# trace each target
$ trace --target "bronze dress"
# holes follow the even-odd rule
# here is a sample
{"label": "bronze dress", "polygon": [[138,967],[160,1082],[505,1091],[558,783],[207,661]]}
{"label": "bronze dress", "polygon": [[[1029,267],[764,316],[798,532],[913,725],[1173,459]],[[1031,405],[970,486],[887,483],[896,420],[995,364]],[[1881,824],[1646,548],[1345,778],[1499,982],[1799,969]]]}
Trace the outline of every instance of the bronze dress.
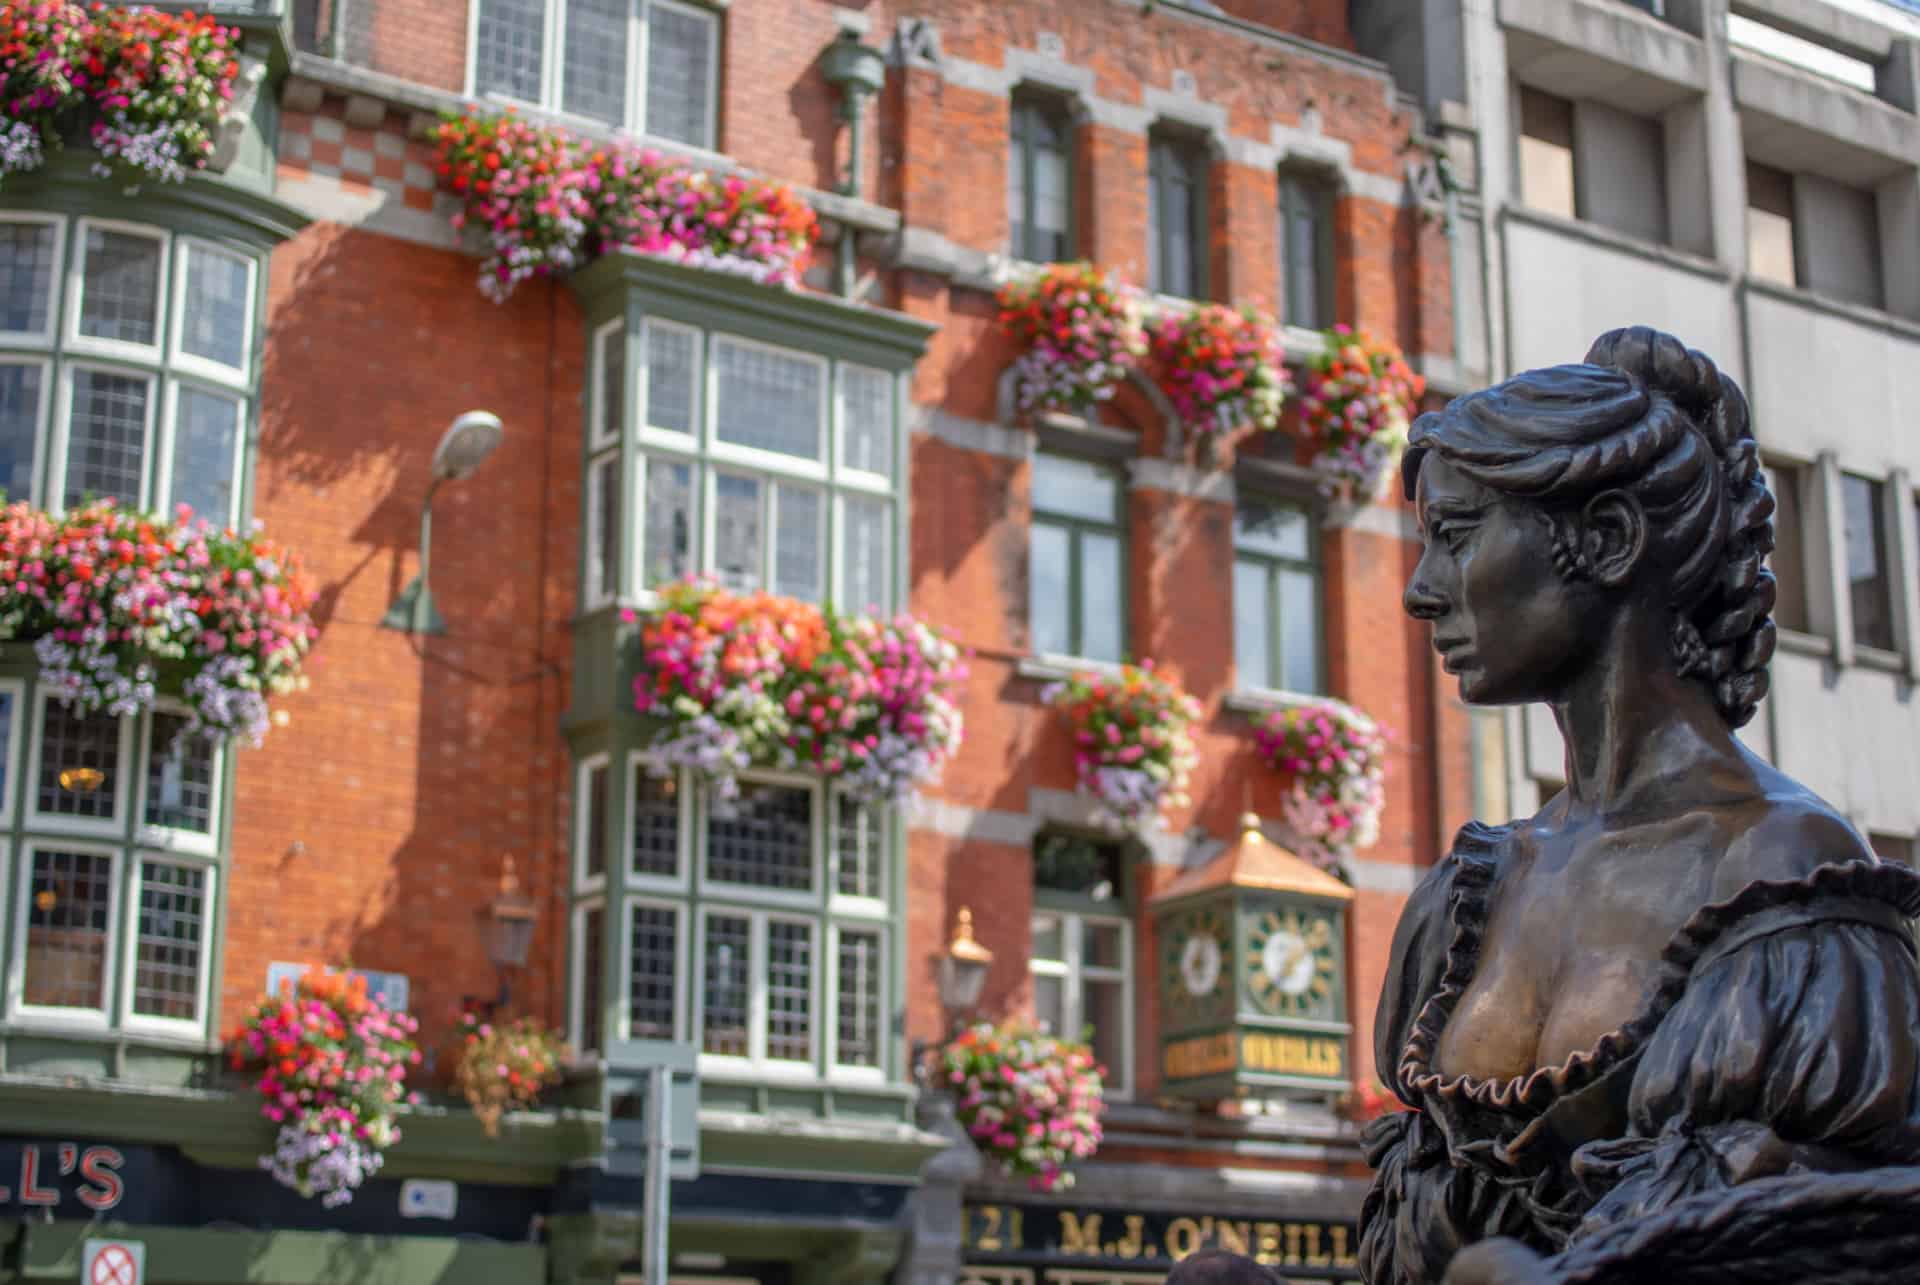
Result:
{"label": "bronze dress", "polygon": [[[1920,1163],[1920,975],[1907,919],[1920,912],[1920,877],[1907,868],[1863,860],[1819,866],[1794,882],[1758,882],[1693,914],[1667,945],[1639,1013],[1581,1054],[1505,1082],[1443,1077],[1430,1064],[1449,1015],[1472,978],[1509,828],[1472,824],[1415,892],[1400,921],[1377,1020],[1376,1064],[1409,1111],[1381,1118],[1364,1135],[1375,1178],[1361,1214],[1361,1266],[1370,1285],[1438,1285],[1457,1250],[1490,1237],[1510,1237],[1564,1264],[1611,1239],[1608,1254],[1637,1254],[1641,1272],[1657,1260],[1662,1226],[1645,1216],[1678,1209],[1696,1241],[1703,1231],[1764,1265],[1724,1279],[1803,1279],[1768,1267],[1795,1219],[1819,1226],[1816,1206],[1861,1237],[1874,1234],[1856,1201],[1862,1191],[1883,1203],[1887,1234],[1920,1234],[1920,1168],[1892,1168]],[[1612,1279],[1590,1266],[1563,1279]]]}

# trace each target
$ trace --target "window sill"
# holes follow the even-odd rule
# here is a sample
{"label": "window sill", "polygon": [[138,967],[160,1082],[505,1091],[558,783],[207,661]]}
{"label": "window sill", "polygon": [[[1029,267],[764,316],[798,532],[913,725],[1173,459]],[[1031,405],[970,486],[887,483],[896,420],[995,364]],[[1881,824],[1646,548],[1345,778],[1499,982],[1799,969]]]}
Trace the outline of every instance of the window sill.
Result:
{"label": "window sill", "polygon": [[1516,204],[1503,206],[1500,218],[1508,222],[1515,221],[1673,267],[1725,283],[1733,280],[1735,274],[1726,266],[1714,260],[1616,230],[1588,220],[1567,217]]}
{"label": "window sill", "polygon": [[1777,643],[1780,649],[1795,654],[1814,657],[1831,658],[1835,652],[1832,641],[1825,637],[1809,633],[1777,627]]}
{"label": "window sill", "polygon": [[1743,280],[1744,290],[1787,304],[1825,313],[1872,328],[1887,331],[1912,339],[1920,339],[1920,321],[1889,312],[1872,306],[1842,299],[1799,286],[1789,285],[1764,278],[1749,276]]}
{"label": "window sill", "polygon": [[1339,704],[1330,697],[1277,689],[1257,688],[1236,688],[1225,697],[1223,703],[1230,710],[1251,715],[1256,715],[1291,709],[1305,708],[1328,703]]}
{"label": "window sill", "polygon": [[1907,667],[1903,657],[1896,651],[1887,650],[1863,644],[1856,644],[1854,651],[1854,658],[1858,666],[1901,674],[1905,674]]}
{"label": "window sill", "polygon": [[221,1044],[201,1034],[159,1029],[118,1027],[108,1025],[103,1016],[93,1020],[83,1016],[67,1018],[39,1013],[15,1015],[0,1024],[0,1034],[7,1036],[28,1035],[96,1044],[124,1044],[208,1054],[220,1052]]}
{"label": "window sill", "polygon": [[1045,654],[1036,654],[1020,658],[1016,665],[1016,672],[1020,677],[1043,682],[1066,681],[1078,673],[1090,672],[1109,677],[1119,677],[1124,670],[1120,663]]}

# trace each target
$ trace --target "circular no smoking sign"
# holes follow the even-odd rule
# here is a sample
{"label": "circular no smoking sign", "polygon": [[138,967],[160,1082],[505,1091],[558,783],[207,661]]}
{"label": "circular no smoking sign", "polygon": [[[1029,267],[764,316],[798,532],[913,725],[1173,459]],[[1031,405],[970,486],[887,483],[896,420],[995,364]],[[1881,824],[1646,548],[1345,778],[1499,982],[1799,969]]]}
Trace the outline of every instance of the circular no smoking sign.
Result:
{"label": "circular no smoking sign", "polygon": [[87,1247],[89,1260],[84,1278],[85,1285],[140,1285],[142,1250],[143,1246],[111,1242],[90,1242]]}

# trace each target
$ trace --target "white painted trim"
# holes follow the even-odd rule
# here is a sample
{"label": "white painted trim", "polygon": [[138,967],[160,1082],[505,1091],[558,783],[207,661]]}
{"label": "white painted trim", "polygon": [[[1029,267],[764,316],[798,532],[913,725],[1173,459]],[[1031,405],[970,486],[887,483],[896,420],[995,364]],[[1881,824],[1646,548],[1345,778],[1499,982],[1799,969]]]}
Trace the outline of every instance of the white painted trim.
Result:
{"label": "white painted trim", "polygon": [[621,415],[611,434],[604,431],[607,408],[605,404],[607,359],[607,342],[610,337],[624,348],[625,340],[625,318],[616,318],[595,329],[591,334],[588,439],[591,450],[596,453],[617,446],[624,433],[627,408],[634,402],[631,390],[636,372],[624,371],[621,391]]}
{"label": "white painted trim", "polygon": [[[133,851],[126,875],[126,904],[129,911],[120,980],[119,1026],[126,1030],[196,1039],[205,1037],[211,1015],[210,990],[216,962],[212,957],[212,929],[218,905],[220,869],[211,861],[185,860],[159,853]],[[200,871],[204,879],[202,894],[203,907],[198,956],[196,1006],[197,1018],[192,1021],[141,1015],[134,1012],[140,924],[139,897],[144,884],[144,866],[146,862]]]}
{"label": "white painted trim", "polygon": [[608,499],[607,490],[609,485],[618,490],[621,484],[620,454],[617,449],[603,452],[591,458],[587,463],[585,516],[586,526],[581,590],[584,609],[593,610],[610,605],[617,595],[625,521],[615,527],[613,548],[602,550],[598,545]]}
{"label": "white painted trim", "polygon": [[161,376],[155,368],[133,368],[101,361],[81,359],[62,362],[60,370],[60,395],[49,446],[47,495],[43,507],[54,513],[64,512],[74,386],[77,374],[84,371],[145,381],[148,387],[143,434],[140,491],[130,507],[140,508],[149,507],[152,488],[156,426],[164,393]]}
{"label": "white painted trim", "polygon": [[[607,882],[606,870],[612,858],[605,850],[609,845],[607,835],[589,835],[588,828],[591,811],[591,776],[595,770],[607,772],[606,795],[610,815],[614,788],[609,755],[604,752],[580,758],[575,766],[574,785],[573,875],[575,895],[601,893]],[[590,874],[588,861],[589,847],[597,839],[602,845],[602,871],[599,875]]]}
{"label": "white painted trim", "polygon": [[[121,929],[122,882],[124,855],[118,848],[106,842],[29,837],[18,847],[19,861],[13,959],[9,989],[8,1018],[34,1019],[55,1026],[95,1030],[108,1028],[114,1000],[115,964]],[[28,1004],[25,999],[29,922],[32,903],[31,882],[35,854],[42,849],[106,857],[109,862],[109,915],[104,937],[99,1006],[95,1010]]]}
{"label": "white painted trim", "polygon": [[[171,369],[238,392],[244,397],[251,385],[250,374],[254,367],[255,306],[257,295],[258,260],[253,256],[237,253],[203,239],[181,235],[174,237],[173,287],[164,318],[168,360]],[[194,254],[241,263],[245,273],[242,347],[239,365],[235,367],[184,350],[187,289],[191,281],[190,263]]]}
{"label": "white painted trim", "polygon": [[[168,306],[171,296],[171,237],[166,231],[134,222],[90,217],[76,219],[75,246],[68,275],[64,346],[71,352],[135,362],[154,368],[162,365],[167,348]],[[154,300],[155,336],[152,345],[84,336],[80,333],[86,269],[87,233],[95,228],[151,241],[158,246]]]}
{"label": "white painted trim", "polygon": [[44,720],[52,699],[48,691],[43,688],[37,692],[31,722],[29,768],[25,784],[29,797],[24,823],[30,829],[63,835],[98,837],[102,841],[120,840],[126,833],[129,796],[133,793],[127,784],[127,777],[138,769],[134,753],[133,718],[119,717],[113,812],[108,819],[77,818],[39,812],[38,804],[38,782],[41,774]]}
{"label": "white painted trim", "polygon": [[0,343],[50,348],[59,329],[63,301],[67,293],[65,264],[66,260],[68,219],[57,214],[9,210],[0,213],[0,223],[36,224],[53,228],[52,270],[49,277],[47,297],[43,301],[46,313],[46,324],[40,331],[0,331]]}
{"label": "white painted trim", "polygon": [[[140,750],[135,760],[133,811],[135,826],[135,843],[158,854],[212,857],[219,852],[220,809],[228,756],[224,742],[210,741],[210,828],[206,833],[149,825],[146,820],[147,791],[153,752],[153,710],[139,717],[133,740]],[[177,709],[161,709],[162,714],[179,714]]]}

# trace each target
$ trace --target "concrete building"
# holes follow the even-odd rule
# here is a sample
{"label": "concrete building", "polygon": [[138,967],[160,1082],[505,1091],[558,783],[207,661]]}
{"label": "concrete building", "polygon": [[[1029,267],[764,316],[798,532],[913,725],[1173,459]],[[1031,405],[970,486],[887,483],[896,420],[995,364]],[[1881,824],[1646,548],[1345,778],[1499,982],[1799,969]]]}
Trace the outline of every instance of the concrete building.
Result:
{"label": "concrete building", "polygon": [[[1749,743],[1845,812],[1885,857],[1913,861],[1920,828],[1920,511],[1915,489],[1920,473],[1920,275],[1920,12],[1875,0],[1465,0],[1452,4],[1356,0],[1353,19],[1361,47],[1389,62],[1449,140],[1459,357],[1475,382],[1579,358],[1592,338],[1618,324],[1652,323],[1710,354],[1742,383],[1777,498],[1778,645],[1771,696],[1745,735]],[[1538,707],[1483,719],[1479,812],[1492,817],[1529,813],[1562,782],[1562,748],[1549,712]]]}
{"label": "concrete building", "polygon": [[[252,81],[221,169],[129,194],[93,175],[85,139],[0,187],[0,409],[11,497],[55,509],[90,491],[163,511],[180,498],[291,545],[322,590],[310,677],[262,748],[167,759],[164,716],[65,720],[25,648],[0,654],[0,1280],[73,1277],[89,1237],[140,1241],[149,1282],[610,1281],[634,1272],[644,1185],[627,1147],[631,1041],[675,1044],[698,1071],[698,1176],[672,1183],[675,1282],[1134,1285],[1204,1243],[1244,1246],[1299,1279],[1350,1279],[1365,1166],[1341,1093],[1370,1085],[1372,1008],[1403,899],[1470,810],[1470,726],[1398,598],[1419,546],[1404,503],[1328,504],[1292,437],[1201,443],[1136,384],[1093,421],[1014,415],[994,290],[1025,263],[1090,257],[1177,305],[1203,297],[1278,312],[1295,362],[1339,319],[1394,341],[1442,392],[1459,387],[1447,236],[1422,115],[1385,64],[1362,54],[1341,0],[252,0],[215,9],[244,28]],[[660,581],[693,569],[796,597],[909,608],[971,649],[966,742],[940,783],[903,809],[853,807],[813,776],[756,777],[735,816],[713,812],[691,778],[656,781],[640,764],[652,730],[633,708],[631,620]],[[482,246],[425,137],[440,113],[502,107],[593,139],[638,138],[697,168],[785,181],[824,225],[817,263],[795,290],[622,251],[493,303],[475,288]],[[224,1069],[220,1039],[275,979],[314,964],[363,970],[419,1017],[430,1058],[385,1169],[338,1210],[273,1185],[256,1166],[274,1138],[249,1084]],[[1112,1097],[1106,1145],[1070,1194],[1038,1195],[982,1169],[912,1065],[951,1029],[938,978],[962,909],[994,959],[978,1011],[1092,1028]],[[1182,964],[1162,892],[1277,939],[1280,898],[1306,890],[1329,915],[1306,976],[1329,979],[1293,1042],[1262,1043],[1270,1082],[1256,1110],[1172,1089]],[[1253,751],[1256,717],[1322,695],[1352,703],[1392,731],[1382,837],[1332,879],[1283,887],[1240,844],[1243,811],[1278,819],[1283,781]],[[1072,732],[1041,692],[1073,668],[1151,657],[1203,703],[1192,800],[1143,841],[1104,833],[1075,787]],[[490,1140],[445,1083],[455,1013],[496,1000],[564,1029],[586,1056],[572,1082]],[[431,585],[444,636],[382,626],[418,559],[435,443],[453,416],[480,407],[501,417],[505,440],[474,474],[434,491]],[[497,971],[488,954],[508,857],[535,914],[526,965]],[[1226,942],[1231,985],[1277,967]]]}

